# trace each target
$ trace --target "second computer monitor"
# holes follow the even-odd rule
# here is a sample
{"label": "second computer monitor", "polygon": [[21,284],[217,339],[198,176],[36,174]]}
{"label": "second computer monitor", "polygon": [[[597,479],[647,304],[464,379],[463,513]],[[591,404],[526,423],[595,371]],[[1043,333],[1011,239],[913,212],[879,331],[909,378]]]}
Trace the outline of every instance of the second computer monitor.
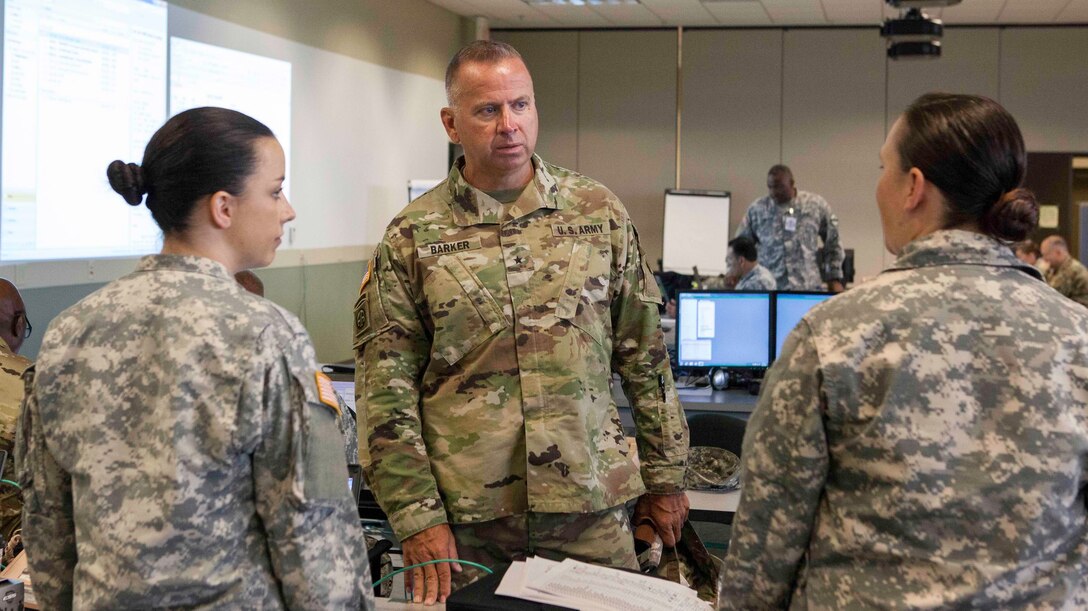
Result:
{"label": "second computer monitor", "polygon": [[813,307],[834,295],[827,293],[803,292],[777,292],[776,297],[775,320],[775,359],[781,354],[783,345],[787,336],[797,325],[805,314]]}
{"label": "second computer monitor", "polygon": [[680,367],[708,368],[713,367],[738,368],[766,368],[771,360],[771,293],[765,292],[702,291],[704,292],[678,292],[677,323],[677,362]]}

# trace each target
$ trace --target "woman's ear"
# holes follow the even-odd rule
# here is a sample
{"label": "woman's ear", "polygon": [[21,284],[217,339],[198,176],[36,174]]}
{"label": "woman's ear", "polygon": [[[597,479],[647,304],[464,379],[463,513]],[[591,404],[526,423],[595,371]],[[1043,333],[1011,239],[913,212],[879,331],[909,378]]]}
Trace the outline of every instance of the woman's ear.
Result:
{"label": "woman's ear", "polygon": [[908,193],[905,210],[910,211],[916,210],[923,199],[925,195],[926,181],[925,177],[921,170],[916,167],[911,167],[908,173],[908,178],[910,182],[910,189]]}
{"label": "woman's ear", "polygon": [[236,203],[236,199],[229,193],[225,191],[217,191],[208,197],[207,205],[207,211],[209,215],[209,219],[214,227],[221,229],[225,229],[231,226]]}

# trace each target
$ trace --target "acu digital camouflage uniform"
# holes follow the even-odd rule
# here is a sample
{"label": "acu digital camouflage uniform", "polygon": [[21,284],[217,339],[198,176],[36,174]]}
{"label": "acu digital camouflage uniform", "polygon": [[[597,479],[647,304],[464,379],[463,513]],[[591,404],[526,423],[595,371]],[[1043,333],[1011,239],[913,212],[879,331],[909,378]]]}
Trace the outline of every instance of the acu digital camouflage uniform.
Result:
{"label": "acu digital camouflage uniform", "polygon": [[[8,456],[3,469],[4,478],[11,480],[18,478],[14,467],[14,443],[21,404],[24,394],[23,372],[31,365],[29,360],[14,353],[4,340],[0,339],[0,450],[6,451]],[[6,543],[19,527],[23,505],[20,491],[12,486],[5,484],[0,487],[0,533]]]}
{"label": "acu digital camouflage uniform", "polygon": [[1052,267],[1047,270],[1046,277],[1047,283],[1060,293],[1082,305],[1088,306],[1088,270],[1076,258],[1069,256],[1065,262],[1056,268]]}
{"label": "acu digital camouflage uniform", "polygon": [[[598,182],[534,158],[535,178],[516,201],[505,206],[469,185],[462,176],[463,158],[442,184],[410,204],[392,222],[380,244],[356,306],[357,405],[360,421],[360,456],[369,483],[400,539],[436,525],[477,523],[521,514],[602,512],[649,491],[663,494],[681,492],[687,451],[687,427],[673,384],[657,311],[661,296],[640,252],[634,226],[619,200]],[[612,370],[620,372],[637,427],[641,472],[633,461],[610,390]]]}
{"label": "acu digital camouflage uniform", "polygon": [[742,497],[733,527],[721,599],[725,609],[791,608],[844,610],[881,608],[1088,609],[1088,511],[1084,502],[1088,475],[1088,312],[1043,285],[1033,267],[1016,259],[1005,245],[975,232],[939,231],[907,245],[893,266],[877,278],[813,308],[787,339],[782,356],[772,367],[746,433],[742,455]]}
{"label": "acu digital camouflage uniform", "polygon": [[318,377],[313,347],[297,318],[269,301],[245,292],[220,263],[204,258],[162,255],[143,258],[136,271],[87,297],[54,320],[44,338],[35,373],[30,373],[17,444],[20,477],[25,493],[24,532],[37,600],[46,609],[249,608],[356,608],[373,605],[364,538],[347,484],[347,469],[336,419],[336,393]]}
{"label": "acu digital camouflage uniform", "polygon": [[[799,290],[820,291],[826,288],[825,280],[841,280],[844,254],[839,238],[838,221],[827,203],[821,196],[798,189],[794,198],[789,203],[779,204],[769,195],[756,200],[749,207],[734,237],[747,236],[757,242],[760,263],[773,273],[779,290]],[[825,279],[822,279],[816,256],[823,245]],[[788,231],[787,226],[795,222],[795,231]]]}
{"label": "acu digital camouflage uniform", "polygon": [[742,291],[744,290],[761,291],[773,291],[777,289],[777,282],[773,274],[765,267],[757,263],[755,267],[743,276],[739,280],[734,290]]}

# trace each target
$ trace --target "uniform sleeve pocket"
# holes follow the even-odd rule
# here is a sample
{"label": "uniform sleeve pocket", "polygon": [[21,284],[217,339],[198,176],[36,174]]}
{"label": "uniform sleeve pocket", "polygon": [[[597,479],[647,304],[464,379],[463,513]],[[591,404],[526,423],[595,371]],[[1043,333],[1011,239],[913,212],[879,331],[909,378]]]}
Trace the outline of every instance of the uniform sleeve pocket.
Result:
{"label": "uniform sleeve pocket", "polygon": [[380,293],[367,288],[361,292],[354,306],[354,323],[353,346],[357,350],[375,337],[392,327],[382,303]]}
{"label": "uniform sleeve pocket", "polygon": [[302,489],[305,501],[324,501],[346,498],[348,491],[348,476],[343,437],[338,424],[339,415],[336,408],[322,402],[314,380],[302,378],[296,374],[295,379],[304,397],[302,404],[301,456],[303,484]]}

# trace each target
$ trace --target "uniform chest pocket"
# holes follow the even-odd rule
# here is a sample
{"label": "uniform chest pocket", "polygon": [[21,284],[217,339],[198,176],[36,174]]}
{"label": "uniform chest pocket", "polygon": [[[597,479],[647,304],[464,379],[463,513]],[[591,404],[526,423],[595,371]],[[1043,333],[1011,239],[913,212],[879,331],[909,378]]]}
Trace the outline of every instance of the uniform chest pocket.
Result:
{"label": "uniform chest pocket", "polygon": [[430,272],[424,284],[424,289],[430,303],[430,310],[435,330],[431,358],[436,359],[441,358],[452,366],[488,339],[509,325],[497,302],[472,271],[455,255],[445,255],[440,258]]}
{"label": "uniform chest pocket", "polygon": [[594,339],[598,344],[605,345],[605,339],[611,335],[611,318],[609,314],[610,298],[610,260],[607,253],[588,240],[572,240],[573,244],[570,261],[558,301],[556,312],[557,319],[568,321]]}

